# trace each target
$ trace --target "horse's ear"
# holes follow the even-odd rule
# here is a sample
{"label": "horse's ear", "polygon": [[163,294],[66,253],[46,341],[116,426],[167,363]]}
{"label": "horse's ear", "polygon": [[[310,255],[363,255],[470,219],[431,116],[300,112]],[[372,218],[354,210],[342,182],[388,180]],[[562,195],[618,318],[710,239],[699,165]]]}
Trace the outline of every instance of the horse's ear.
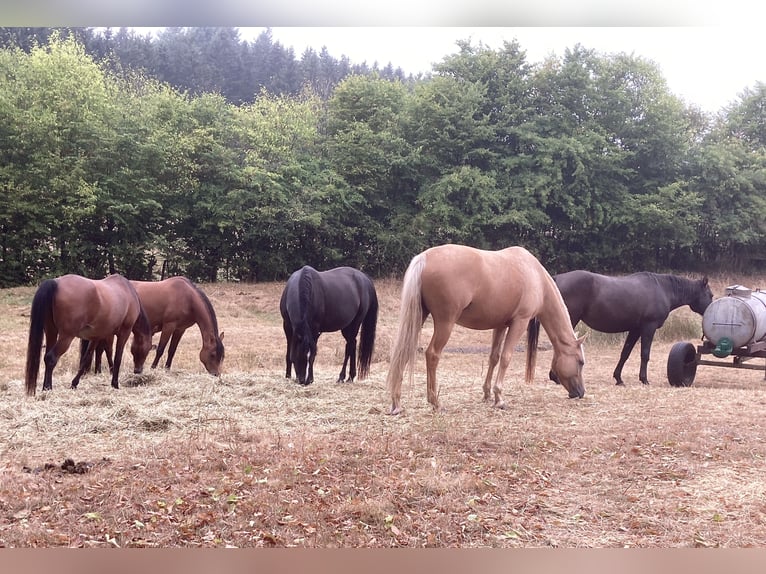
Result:
{"label": "horse's ear", "polygon": [[702,284],[704,285],[708,285],[708,276],[706,275],[704,275],[702,279]]}
{"label": "horse's ear", "polygon": [[588,335],[587,331],[584,335],[580,336],[579,337],[579,333],[575,333],[575,334],[577,341],[578,344],[581,345],[584,343],[588,336]]}
{"label": "horse's ear", "polygon": [[224,332],[222,331],[219,336],[219,340],[223,340],[224,336]]}

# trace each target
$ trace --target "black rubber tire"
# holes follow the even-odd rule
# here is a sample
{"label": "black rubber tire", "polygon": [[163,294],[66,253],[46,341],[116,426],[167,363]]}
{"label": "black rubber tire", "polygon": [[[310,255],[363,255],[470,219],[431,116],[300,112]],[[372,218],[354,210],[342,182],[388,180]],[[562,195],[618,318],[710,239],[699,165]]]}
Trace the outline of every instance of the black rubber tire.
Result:
{"label": "black rubber tire", "polygon": [[669,353],[667,363],[667,377],[671,386],[678,387],[687,387],[692,385],[695,377],[697,368],[696,355],[696,349],[694,345],[688,342],[679,342],[674,344]]}

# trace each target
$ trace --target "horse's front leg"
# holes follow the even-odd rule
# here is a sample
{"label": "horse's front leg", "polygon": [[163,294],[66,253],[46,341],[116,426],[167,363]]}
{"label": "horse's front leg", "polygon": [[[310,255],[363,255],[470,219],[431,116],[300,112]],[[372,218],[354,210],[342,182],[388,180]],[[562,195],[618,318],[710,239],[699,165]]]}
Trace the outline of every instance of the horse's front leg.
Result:
{"label": "horse's front leg", "polygon": [[523,321],[516,318],[508,328],[505,337],[500,358],[499,366],[493,390],[494,394],[494,405],[496,408],[505,409],[506,405],[502,397],[504,378],[514,352],[516,345],[527,327],[528,321]]}
{"label": "horse's front leg", "polygon": [[635,344],[639,338],[640,334],[639,330],[629,331],[625,342],[617,365],[613,373],[613,376],[616,380],[616,385],[623,385],[624,383],[621,377],[621,373],[624,366],[630,355]]}
{"label": "horse's front leg", "polygon": [[647,370],[648,372],[648,364],[650,357],[651,347],[656,330],[655,327],[644,331],[641,336],[641,359],[639,377],[641,383],[647,385],[649,384]]}
{"label": "horse's front leg", "polygon": [[171,337],[170,343],[168,347],[168,352],[166,361],[165,368],[169,370],[181,339],[186,329],[175,329]]}
{"label": "horse's front leg", "polygon": [[488,369],[483,386],[483,400],[488,402],[491,398],[491,381],[494,370],[500,358],[500,352],[503,338],[507,328],[503,327],[493,330]]}

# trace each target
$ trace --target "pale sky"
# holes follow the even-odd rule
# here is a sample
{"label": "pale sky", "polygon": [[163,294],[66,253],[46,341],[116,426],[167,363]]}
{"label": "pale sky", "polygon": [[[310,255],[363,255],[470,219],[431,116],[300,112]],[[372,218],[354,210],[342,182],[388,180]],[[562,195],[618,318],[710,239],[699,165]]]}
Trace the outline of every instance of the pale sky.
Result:
{"label": "pale sky", "polygon": [[[602,53],[624,52],[651,59],[659,65],[672,93],[708,112],[717,112],[737,99],[746,87],[752,88],[757,81],[766,82],[766,56],[761,33],[750,27],[751,23],[742,25],[684,27],[556,27],[495,28],[484,27],[272,27],[272,38],[286,47],[293,47],[298,59],[306,47],[313,47],[318,53],[324,45],[333,57],[347,56],[353,63],[377,62],[381,68],[389,62],[409,73],[430,72],[432,64],[457,51],[455,41],[470,38],[474,44],[482,43],[494,49],[500,49],[503,40],[518,40],[530,63],[539,62],[551,53],[561,57],[565,49],[578,43]],[[264,28],[240,28],[241,39],[253,40]]]}

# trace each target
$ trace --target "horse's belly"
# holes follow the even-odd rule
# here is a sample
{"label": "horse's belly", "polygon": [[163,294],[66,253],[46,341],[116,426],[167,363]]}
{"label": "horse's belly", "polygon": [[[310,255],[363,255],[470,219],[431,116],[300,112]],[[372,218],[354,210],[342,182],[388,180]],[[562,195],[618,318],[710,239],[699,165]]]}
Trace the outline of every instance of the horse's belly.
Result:
{"label": "horse's belly", "polygon": [[93,325],[89,324],[80,329],[76,334],[76,336],[82,339],[87,339],[100,338],[104,336],[101,332],[97,332]]}

